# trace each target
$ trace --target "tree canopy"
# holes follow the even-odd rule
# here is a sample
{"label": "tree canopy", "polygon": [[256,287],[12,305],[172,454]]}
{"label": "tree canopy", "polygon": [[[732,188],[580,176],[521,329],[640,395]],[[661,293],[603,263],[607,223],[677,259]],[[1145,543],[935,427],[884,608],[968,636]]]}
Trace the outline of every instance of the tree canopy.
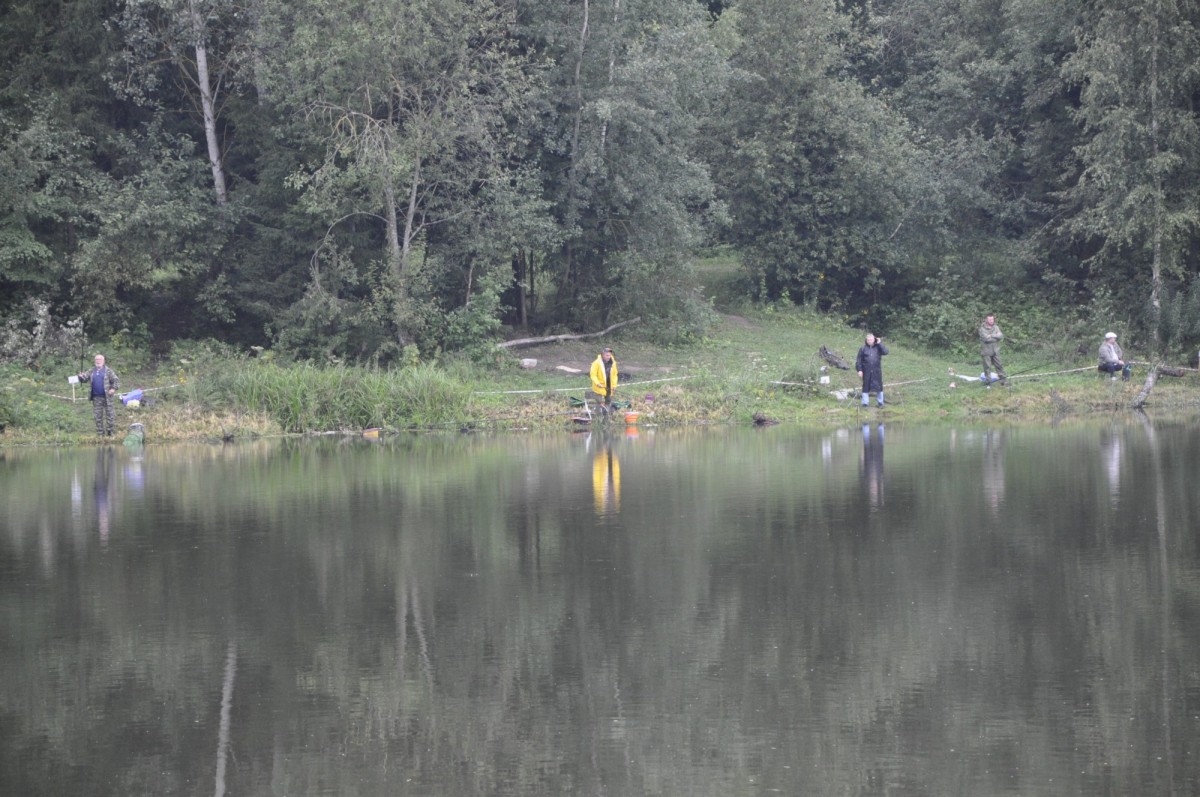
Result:
{"label": "tree canopy", "polygon": [[744,267],[747,299],[796,302],[869,320],[919,318],[963,290],[969,305],[998,294],[1036,302],[1065,322],[1091,312],[1124,327],[1150,347],[1193,351],[1200,342],[1200,253],[1199,7],[1191,0],[1043,3],[1032,0],[573,0],[367,0],[11,0],[0,14],[0,322],[20,326],[46,310],[62,325],[78,319],[93,339],[126,330],[153,345],[204,337],[279,347],[304,357],[381,361],[458,349],[481,350],[506,335],[591,329],[637,314],[663,340],[702,333],[711,311],[691,269],[697,258],[716,244],[734,247]]}

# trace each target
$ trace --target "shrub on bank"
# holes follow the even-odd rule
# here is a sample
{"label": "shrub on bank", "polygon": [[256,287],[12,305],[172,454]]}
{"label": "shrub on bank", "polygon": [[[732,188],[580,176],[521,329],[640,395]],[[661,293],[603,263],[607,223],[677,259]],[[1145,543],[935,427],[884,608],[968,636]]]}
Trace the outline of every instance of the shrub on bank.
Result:
{"label": "shrub on bank", "polygon": [[17,418],[16,410],[13,399],[13,391],[8,388],[4,388],[0,393],[0,432],[9,426],[15,425]]}

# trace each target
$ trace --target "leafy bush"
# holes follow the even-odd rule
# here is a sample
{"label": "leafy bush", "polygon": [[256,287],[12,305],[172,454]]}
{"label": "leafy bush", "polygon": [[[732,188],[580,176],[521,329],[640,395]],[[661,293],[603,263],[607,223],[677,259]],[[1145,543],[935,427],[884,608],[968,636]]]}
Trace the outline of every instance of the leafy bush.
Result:
{"label": "leafy bush", "polygon": [[60,324],[51,317],[48,303],[38,300],[29,300],[25,317],[18,316],[8,319],[0,333],[0,362],[12,362],[32,367],[44,360],[57,357],[69,358],[80,352],[85,343],[81,319],[72,319]]}
{"label": "leafy bush", "polygon": [[441,343],[444,348],[464,353],[469,359],[479,364],[496,364],[496,349],[494,342],[499,333],[501,325],[498,316],[498,299],[492,294],[484,294],[467,307],[456,309],[445,315],[445,323],[441,335]]}
{"label": "leafy bush", "polygon": [[170,353],[169,358],[173,363],[177,363],[200,369],[216,366],[236,360],[244,358],[244,354],[234,347],[224,342],[211,339],[201,340],[179,340],[173,342]]}
{"label": "leafy bush", "polygon": [[630,317],[640,317],[645,320],[638,331],[654,342],[663,345],[677,345],[701,339],[717,320],[711,300],[703,295],[694,265],[688,264],[669,264],[661,267],[649,265],[629,269],[624,294],[620,305]]}
{"label": "leafy bush", "polygon": [[0,431],[6,427],[17,425],[17,410],[15,404],[15,398],[13,388],[7,387],[0,391]]}
{"label": "leafy bush", "polygon": [[982,317],[991,308],[985,309],[985,302],[973,286],[968,286],[964,275],[943,267],[936,276],[926,280],[925,286],[914,294],[910,311],[898,320],[898,326],[918,344],[932,350],[947,350],[963,357],[978,353],[978,340],[977,331]]}
{"label": "leafy bush", "polygon": [[81,429],[79,420],[85,415],[90,418],[90,409],[82,398],[84,392],[80,391],[80,401],[74,404],[56,396],[63,396],[67,387],[65,376],[37,373],[15,365],[0,365],[0,424],[11,427],[72,431]]}
{"label": "leafy bush", "polygon": [[1195,276],[1189,285],[1164,291],[1161,314],[1161,337],[1167,349],[1190,357],[1200,344],[1200,276]]}
{"label": "leafy bush", "polygon": [[991,311],[1004,332],[1006,352],[1039,357],[1050,363],[1076,361],[1083,353],[1092,352],[1105,327],[1122,327],[1121,319],[1113,313],[1103,288],[1096,294],[1091,305],[1074,304],[1069,310],[1054,300],[1054,296],[1061,296],[1064,286],[1054,283],[1043,293],[967,281],[969,277],[943,268],[936,277],[928,279],[925,286],[914,294],[911,310],[897,319],[897,326],[923,346],[931,350],[947,350],[962,358],[975,359],[979,352],[978,329],[983,317]]}

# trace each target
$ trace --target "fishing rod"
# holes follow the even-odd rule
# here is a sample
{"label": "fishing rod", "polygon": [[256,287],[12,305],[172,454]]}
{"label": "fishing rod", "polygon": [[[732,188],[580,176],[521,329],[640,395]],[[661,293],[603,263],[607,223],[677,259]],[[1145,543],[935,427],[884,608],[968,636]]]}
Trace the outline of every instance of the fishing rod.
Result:
{"label": "fishing rod", "polygon": [[[1052,364],[1048,361],[1016,371],[1007,373],[1005,378],[1012,378],[1028,374],[1033,371],[1048,367]],[[950,368],[949,373],[957,378],[969,381],[986,381],[981,377],[975,377],[959,373]],[[989,374],[987,381],[998,381],[999,377],[992,379]]]}
{"label": "fishing rod", "polygon": [[[1048,376],[1065,374],[1095,370],[1095,366],[1086,366],[1084,367],[1032,374],[1022,373],[1024,378],[1040,376]],[[987,377],[966,375],[955,372],[951,367],[948,372],[951,377],[968,382],[975,381],[999,381],[998,377],[994,380]],[[1015,375],[1009,375],[1012,379]],[[1020,375],[1016,378],[1023,378]]]}
{"label": "fishing rod", "polygon": [[1043,363],[1008,374],[1009,378],[1028,374],[1033,371],[1051,366],[1051,362],[1048,361]]}

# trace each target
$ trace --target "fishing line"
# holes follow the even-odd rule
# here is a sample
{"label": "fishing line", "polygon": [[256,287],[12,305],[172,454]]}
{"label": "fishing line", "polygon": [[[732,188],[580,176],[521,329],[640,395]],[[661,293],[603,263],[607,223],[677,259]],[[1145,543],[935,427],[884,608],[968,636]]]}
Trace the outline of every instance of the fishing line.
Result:
{"label": "fishing line", "polygon": [[[563,392],[572,392],[581,390],[579,385],[573,387],[559,388],[550,388],[530,390],[488,391],[472,391],[471,395],[509,395]],[[636,386],[692,379],[694,375],[633,382],[624,382],[619,387],[623,389]]]}

